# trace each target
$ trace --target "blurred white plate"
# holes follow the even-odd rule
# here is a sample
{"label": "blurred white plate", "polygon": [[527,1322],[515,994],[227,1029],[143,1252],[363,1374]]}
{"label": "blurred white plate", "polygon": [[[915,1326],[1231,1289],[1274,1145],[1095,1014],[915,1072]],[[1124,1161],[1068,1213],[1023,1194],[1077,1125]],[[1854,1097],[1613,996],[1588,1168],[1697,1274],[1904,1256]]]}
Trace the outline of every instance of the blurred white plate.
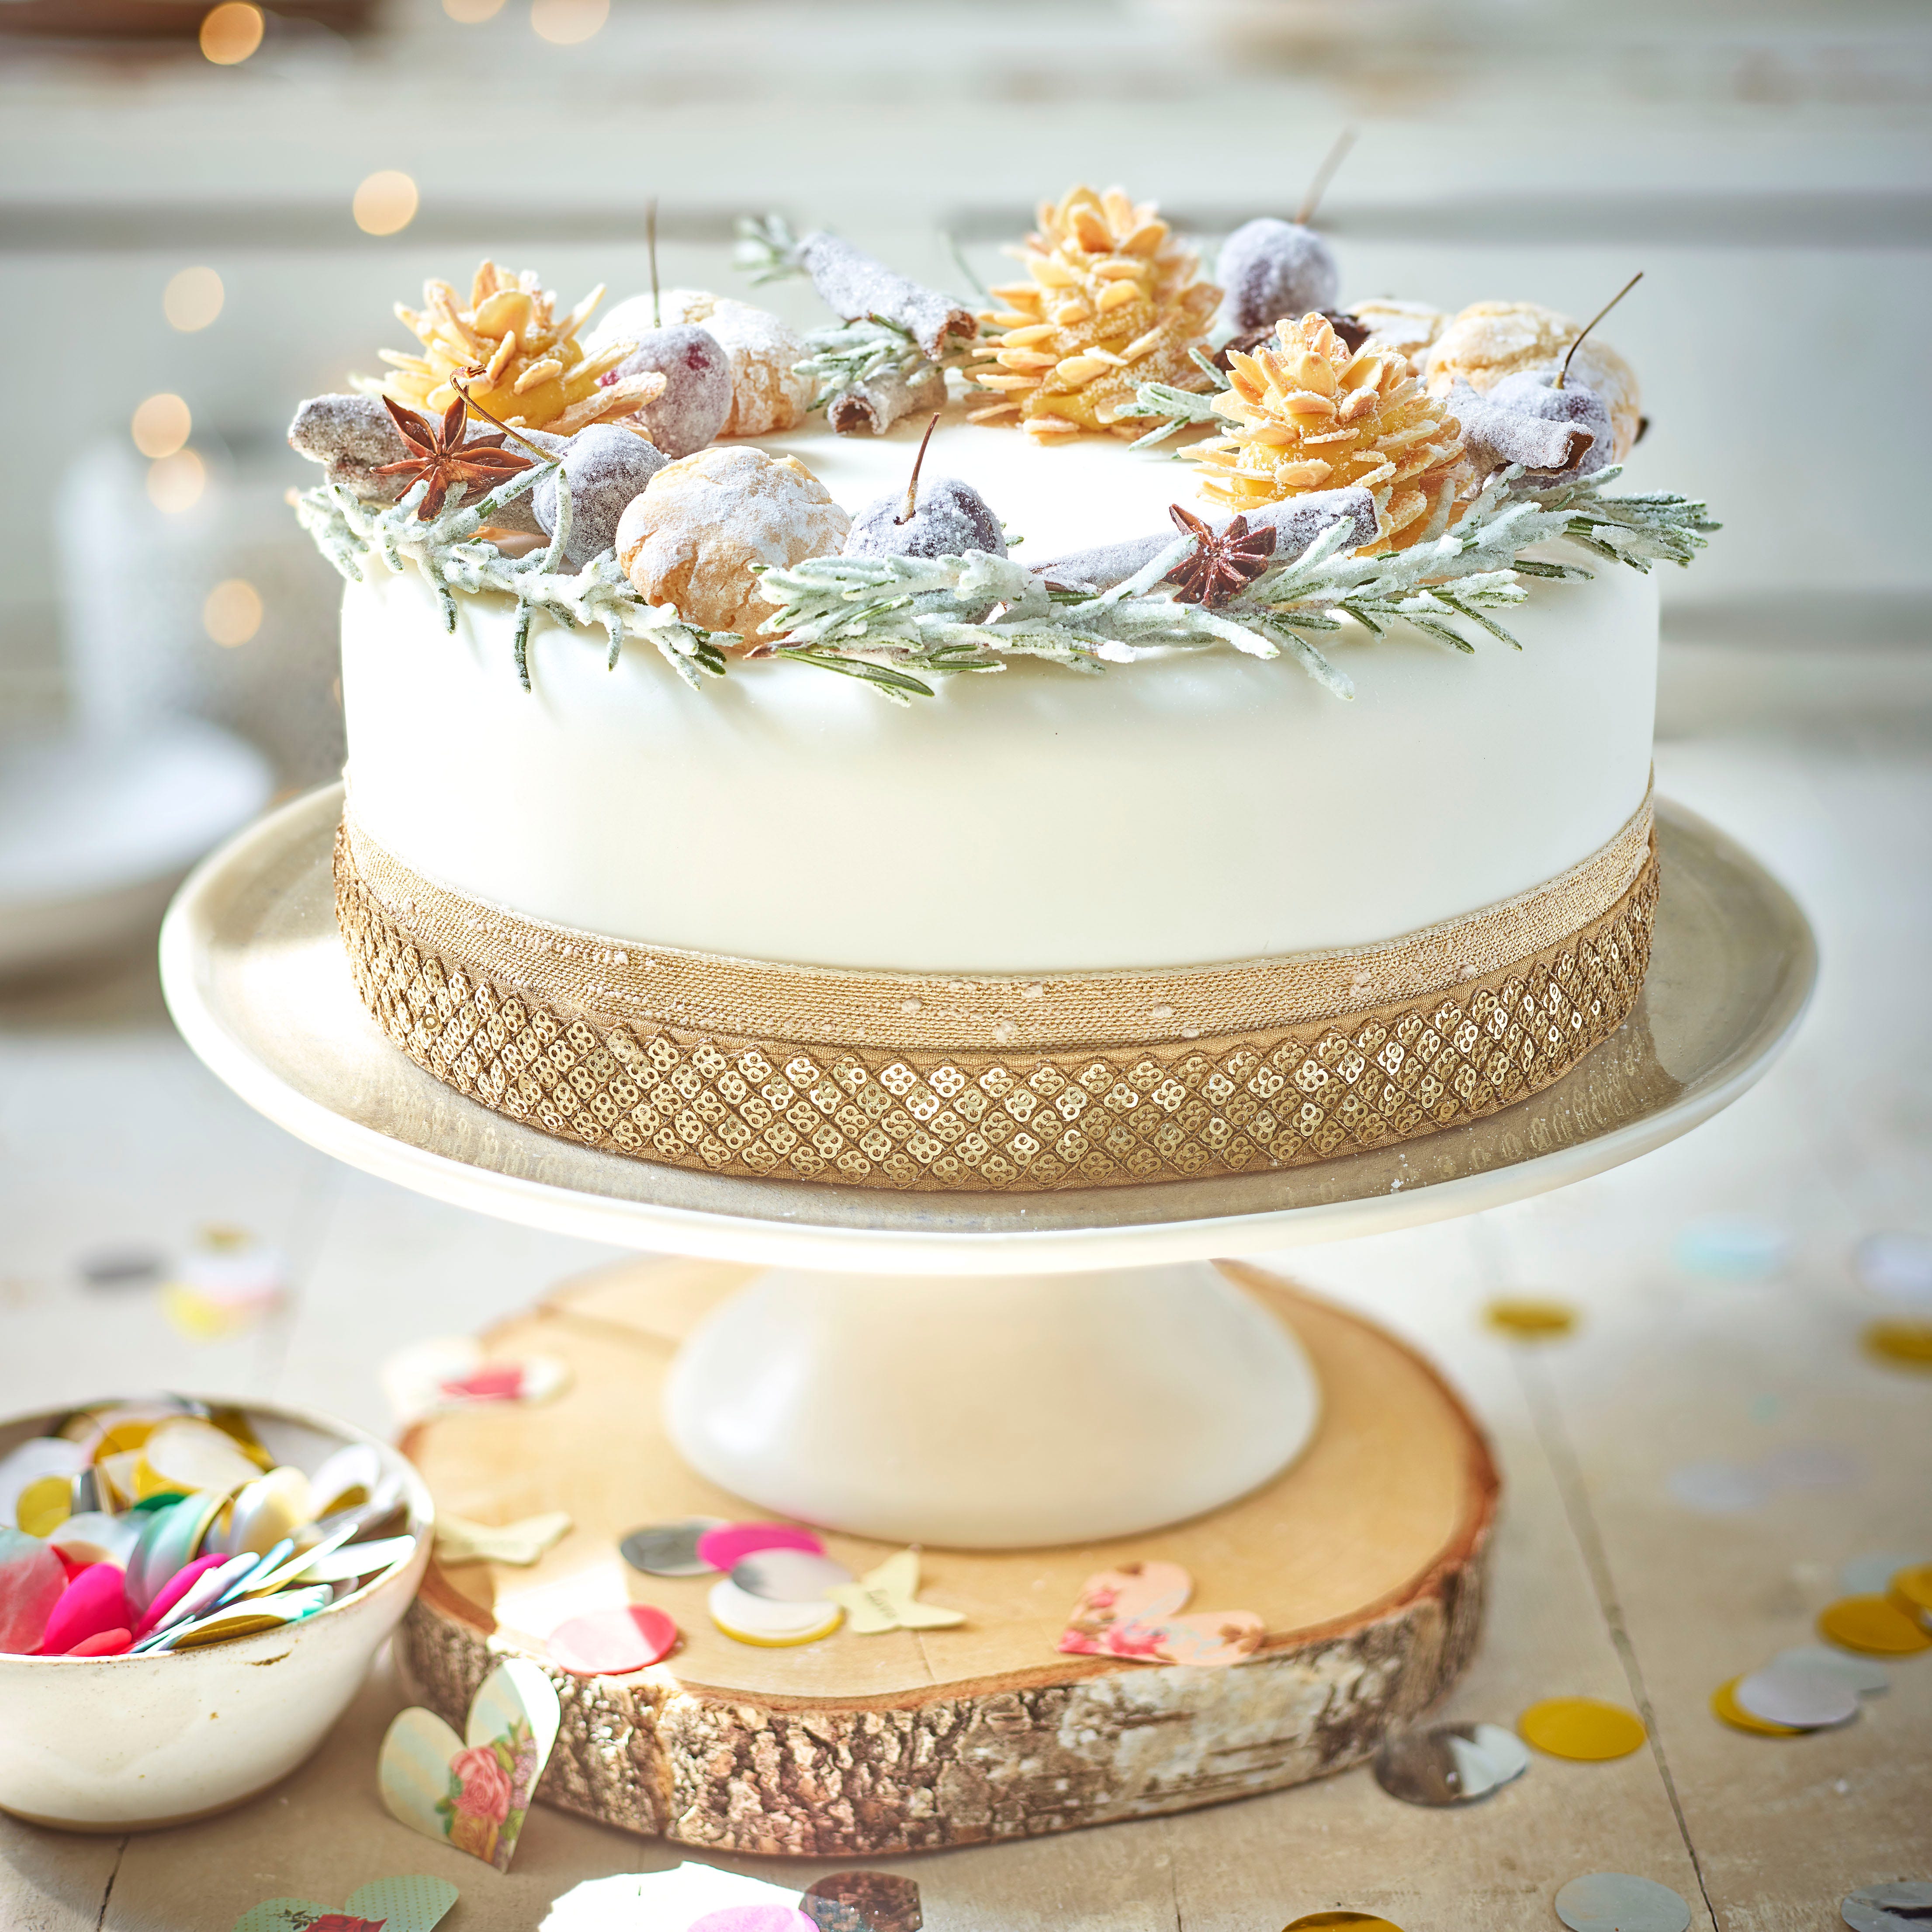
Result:
{"label": "blurred white plate", "polygon": [[0,976],[13,976],[111,949],[158,922],[173,889],[196,860],[262,810],[273,787],[268,764],[258,752],[229,732],[197,720],[169,720],[136,740],[78,738],[0,743]]}

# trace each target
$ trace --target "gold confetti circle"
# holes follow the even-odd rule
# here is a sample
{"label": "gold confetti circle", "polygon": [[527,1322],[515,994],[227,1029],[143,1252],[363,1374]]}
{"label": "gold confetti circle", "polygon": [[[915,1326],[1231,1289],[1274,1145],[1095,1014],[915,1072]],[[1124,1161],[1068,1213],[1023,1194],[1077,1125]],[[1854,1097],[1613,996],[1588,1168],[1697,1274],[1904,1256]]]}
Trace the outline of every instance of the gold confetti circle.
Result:
{"label": "gold confetti circle", "polygon": [[1582,1761],[1605,1761],[1624,1756],[1639,1749],[1646,1739],[1646,1727],[1634,1712],[1594,1698],[1573,1696],[1544,1700],[1531,1706],[1519,1718],[1516,1729],[1526,1742],[1550,1755]]}
{"label": "gold confetti circle", "polygon": [[1932,1637],[1907,1611],[1886,1596],[1867,1595],[1844,1598],[1826,1606],[1817,1618],[1816,1627],[1822,1636],[1845,1648],[1868,1654],[1906,1654],[1932,1649]]}
{"label": "gold confetti circle", "polygon": [[1358,1932],[1401,1932],[1401,1929],[1383,1917],[1348,1910],[1340,1910],[1307,1914],[1290,1922],[1282,1932],[1304,1932],[1304,1928],[1350,1927],[1358,1928]]}
{"label": "gold confetti circle", "polygon": [[369,175],[357,187],[352,201],[352,214],[358,228],[372,236],[385,236],[400,232],[411,223],[418,212],[420,198],[416,184],[410,176],[397,170],[382,170]]}
{"label": "gold confetti circle", "polygon": [[1901,1570],[1890,1580],[1889,1592],[1891,1598],[1916,1620],[1922,1622],[1932,1615],[1932,1564],[1924,1564]]}
{"label": "gold confetti circle", "polygon": [[1862,1340],[1866,1352],[1880,1360],[1917,1370],[1932,1372],[1932,1321],[1891,1318],[1872,1322],[1864,1331]]}
{"label": "gold confetti circle", "polygon": [[1484,1313],[1488,1325],[1502,1332],[1524,1339],[1552,1338],[1570,1333],[1578,1320],[1575,1310],[1557,1300],[1528,1298],[1502,1298],[1490,1301]]}
{"label": "gold confetti circle", "polygon": [[166,284],[162,296],[164,314],[171,327],[181,332],[195,332],[209,326],[219,317],[226,295],[220,275],[212,268],[205,266],[193,266],[179,270]]}
{"label": "gold confetti circle", "polygon": [[45,1539],[68,1519],[72,1512],[73,1482],[70,1476],[56,1474],[38,1478],[23,1486],[16,1502],[16,1520],[19,1528],[28,1535]]}
{"label": "gold confetti circle", "polygon": [[1784,1725],[1759,1718],[1737,1702],[1734,1691],[1741,1678],[1734,1678],[1713,1690],[1709,1702],[1713,1713],[1725,1724],[1740,1730],[1764,1736],[1786,1736],[1802,1735],[1801,1727]]}
{"label": "gold confetti circle", "polygon": [[205,58],[214,64],[232,65],[246,61],[259,49],[263,38],[265,23],[261,10],[244,0],[224,0],[204,17],[200,29],[200,45]]}
{"label": "gold confetti circle", "polygon": [[212,641],[226,648],[237,647],[250,641],[259,630],[264,612],[260,595],[248,580],[233,578],[217,584],[205,599],[202,613],[204,628]]}

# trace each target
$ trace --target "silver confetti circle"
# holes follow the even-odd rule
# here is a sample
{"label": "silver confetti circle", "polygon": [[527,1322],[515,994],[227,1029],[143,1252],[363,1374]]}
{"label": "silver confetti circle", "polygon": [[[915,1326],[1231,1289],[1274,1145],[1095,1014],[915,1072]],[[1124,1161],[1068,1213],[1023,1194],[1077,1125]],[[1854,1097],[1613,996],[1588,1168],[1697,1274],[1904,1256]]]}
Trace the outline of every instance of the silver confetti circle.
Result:
{"label": "silver confetti circle", "polygon": [[1922,1932],[1932,1918],[1932,1882],[1920,1880],[1886,1883],[1859,1888],[1844,1897],[1840,1905],[1840,1916],[1853,1932]]}
{"label": "silver confetti circle", "polygon": [[1840,1568],[1838,1580],[1840,1589],[1846,1595],[1886,1594],[1892,1578],[1901,1570],[1913,1567],[1928,1560],[1924,1556],[1897,1552],[1869,1552],[1847,1561]]}
{"label": "silver confetti circle", "polygon": [[1572,1932],[1688,1932],[1690,1918],[1690,1906],[1680,1894],[1657,1882],[1634,1874],[1606,1872],[1583,1875],[1571,1880],[1558,1891],[1554,1904],[1558,1917]]}
{"label": "silver confetti circle", "polygon": [[1891,1688],[1889,1672],[1876,1660],[1818,1643],[1792,1647],[1778,1653],[1772,1661],[1774,1666],[1795,1665],[1834,1672],[1863,1696],[1883,1694]]}
{"label": "silver confetti circle", "polygon": [[666,1524],[646,1526],[632,1531],[622,1539],[619,1547],[626,1562],[644,1574],[671,1577],[699,1576],[716,1574],[716,1567],[698,1558],[696,1546],[699,1538],[711,1529],[724,1526],[725,1520],[701,1516]]}
{"label": "silver confetti circle", "polygon": [[1848,1721],[1858,1710],[1858,1694],[1843,1676],[1812,1666],[1776,1663],[1739,1678],[1732,1694],[1744,1711],[1766,1721],[1807,1730],[1825,1728]]}
{"label": "silver confetti circle", "polygon": [[1385,1738],[1373,1762],[1374,1775],[1383,1790],[1405,1802],[1436,1808],[1474,1802],[1520,1775],[1529,1767],[1528,1750],[1512,1731],[1493,1724],[1444,1724],[1426,1730],[1402,1732]]}
{"label": "silver confetti circle", "polygon": [[754,1552],[742,1559],[730,1572],[730,1582],[749,1594],[772,1602],[810,1603],[824,1600],[827,1589],[854,1581],[852,1571],[823,1554],[788,1548],[776,1548]]}
{"label": "silver confetti circle", "polygon": [[1876,1294],[1906,1305],[1932,1306],[1932,1238],[1915,1233],[1894,1231],[1876,1232],[1862,1239],[1854,1250],[1853,1270],[1861,1285]]}

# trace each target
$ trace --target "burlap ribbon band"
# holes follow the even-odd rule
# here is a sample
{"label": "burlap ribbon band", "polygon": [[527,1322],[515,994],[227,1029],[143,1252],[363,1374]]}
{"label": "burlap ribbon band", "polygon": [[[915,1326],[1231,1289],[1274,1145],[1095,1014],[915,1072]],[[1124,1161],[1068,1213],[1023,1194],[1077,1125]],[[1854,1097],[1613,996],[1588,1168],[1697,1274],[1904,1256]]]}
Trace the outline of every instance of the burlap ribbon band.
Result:
{"label": "burlap ribbon band", "polygon": [[1519,896],[1373,947],[1173,969],[1039,976],[945,976],[803,968],[621,942],[527,919],[429,881],[380,848],[345,814],[335,854],[338,917],[359,991],[388,1037],[440,1080],[508,1118],[608,1150],[722,1173],[946,1190],[1032,1190],[1167,1180],[1299,1164],[1427,1133],[1491,1112],[1548,1085],[1624,1021],[1647,966],[1658,884],[1649,799],[1607,844],[1562,876]]}

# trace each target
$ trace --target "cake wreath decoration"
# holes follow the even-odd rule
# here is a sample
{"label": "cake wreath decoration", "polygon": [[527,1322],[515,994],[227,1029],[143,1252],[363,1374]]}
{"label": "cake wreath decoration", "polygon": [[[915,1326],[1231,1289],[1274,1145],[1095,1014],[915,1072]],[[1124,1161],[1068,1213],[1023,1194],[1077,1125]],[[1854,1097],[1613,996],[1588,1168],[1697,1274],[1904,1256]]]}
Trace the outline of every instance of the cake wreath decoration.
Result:
{"label": "cake wreath decoration", "polygon": [[[1627,1023],[1642,987],[1659,887],[1646,794],[1655,603],[1636,578],[1692,560],[1718,525],[1690,497],[1613,490],[1646,424],[1635,374],[1595,330],[1532,302],[1342,299],[1342,271],[1307,205],[1237,227],[1208,266],[1150,202],[1078,186],[1040,206],[1013,279],[961,298],[775,215],[740,224],[738,260],[756,282],[805,277],[832,316],[814,331],[726,294],[657,284],[604,309],[602,288],[567,309],[533,275],[484,262],[464,297],[440,280],[399,314],[421,349],[298,411],[290,440],[326,472],[296,511],[345,582],[344,683],[353,780],[334,857],[339,919],[358,988],[388,1039],[448,1084],[508,1118],[599,1148],[713,1172],[904,1188],[1049,1190],[1283,1168],[1438,1132],[1540,1091]],[[902,922],[828,916],[777,850],[832,854],[891,818]],[[914,715],[866,728],[794,666],[858,680]],[[532,842],[596,798],[608,868]],[[1191,856],[1153,806],[1211,770]],[[1309,812],[1354,791],[1318,864],[1289,864]],[[1352,711],[1318,707],[1253,666],[1285,659]],[[1425,767],[1461,775],[1419,819],[1401,807]],[[1054,884],[1050,855],[1070,840],[1100,856]],[[1100,917],[1090,970],[1068,938]],[[806,963],[896,955],[904,970]],[[657,670],[716,697],[694,710]],[[394,720],[442,710],[435,728],[398,735]]]}

